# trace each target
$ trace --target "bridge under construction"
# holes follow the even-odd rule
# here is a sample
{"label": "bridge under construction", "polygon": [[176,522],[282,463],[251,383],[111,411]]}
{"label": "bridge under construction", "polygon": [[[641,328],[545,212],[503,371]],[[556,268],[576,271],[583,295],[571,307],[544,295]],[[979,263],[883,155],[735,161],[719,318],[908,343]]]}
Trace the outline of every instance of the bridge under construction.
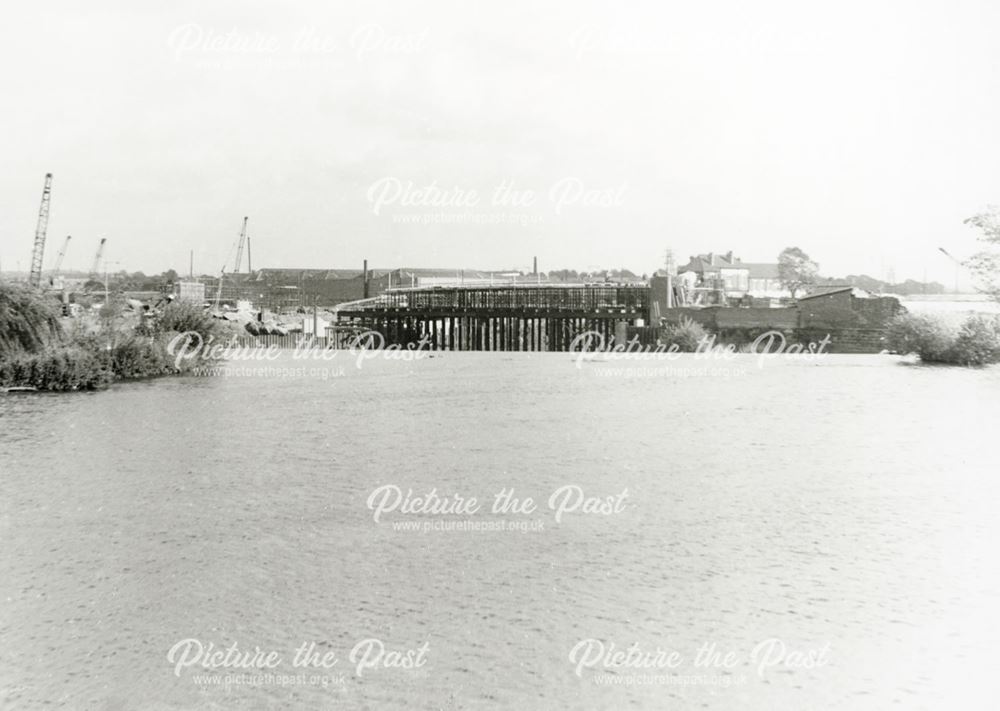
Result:
{"label": "bridge under construction", "polygon": [[460,286],[393,289],[371,298],[343,304],[336,308],[336,321],[328,332],[336,347],[347,345],[358,333],[372,331],[381,334],[385,346],[415,346],[422,342],[431,349],[473,351],[568,351],[575,337],[586,332],[598,332],[609,345],[615,337],[623,338],[626,327],[643,325],[658,312],[653,294],[658,291],[655,278],[653,284],[544,285]]}

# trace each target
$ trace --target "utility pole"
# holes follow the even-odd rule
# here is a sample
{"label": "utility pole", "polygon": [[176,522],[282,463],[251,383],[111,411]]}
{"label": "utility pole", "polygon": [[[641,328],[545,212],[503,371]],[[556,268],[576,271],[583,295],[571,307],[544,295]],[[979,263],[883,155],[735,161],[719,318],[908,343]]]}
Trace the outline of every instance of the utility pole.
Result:
{"label": "utility pole", "polygon": [[667,308],[674,308],[673,280],[676,270],[676,265],[672,250],[667,249],[665,253],[665,269],[667,281]]}
{"label": "utility pole", "polygon": [[49,213],[52,177],[52,173],[46,173],[36,228],[29,279],[29,284],[37,288],[41,283],[42,264]]}
{"label": "utility pole", "polygon": [[955,265],[955,276],[954,293],[959,293],[959,269],[963,266],[961,262],[942,247],[938,247],[939,251],[949,258]]}
{"label": "utility pole", "polygon": [[220,271],[214,305],[215,310],[218,311],[220,307],[225,269],[224,265]]}
{"label": "utility pole", "polygon": [[101,238],[90,272],[91,278],[99,278],[99,268],[106,241],[106,238]]}

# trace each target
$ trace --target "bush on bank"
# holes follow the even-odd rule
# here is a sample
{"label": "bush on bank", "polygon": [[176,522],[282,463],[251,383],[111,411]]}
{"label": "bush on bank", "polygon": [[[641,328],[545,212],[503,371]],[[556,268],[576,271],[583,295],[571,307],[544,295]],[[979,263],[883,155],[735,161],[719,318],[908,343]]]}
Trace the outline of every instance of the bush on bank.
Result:
{"label": "bush on bank", "polygon": [[219,330],[220,322],[212,317],[199,306],[194,304],[181,302],[175,302],[165,306],[159,316],[147,323],[144,327],[153,336],[166,333],[174,333],[197,332],[206,343]]}
{"label": "bush on bank", "polygon": [[963,365],[970,366],[978,366],[992,364],[1000,362],[1000,319],[977,316],[973,316],[962,325],[955,343],[953,354],[956,361]]}
{"label": "bush on bank", "polygon": [[131,379],[151,377],[171,372],[165,350],[154,340],[148,337],[131,335],[114,344],[108,352],[112,371],[116,379]]}
{"label": "bush on bank", "polygon": [[22,353],[0,360],[0,387],[29,387],[41,390],[57,391],[90,390],[105,387],[114,379],[107,359],[88,349],[71,346],[49,348],[39,353]]}
{"label": "bush on bank", "polygon": [[887,343],[890,349],[902,354],[917,354],[923,362],[969,366],[982,366],[1000,362],[1000,318],[973,315],[960,325],[948,321],[940,317],[916,314],[904,314],[897,317],[890,323],[887,334]]}
{"label": "bush on bank", "polygon": [[676,346],[677,352],[695,352],[702,341],[708,334],[702,325],[692,319],[685,317],[677,324],[668,324],[662,328],[659,339],[660,343],[667,347]]}

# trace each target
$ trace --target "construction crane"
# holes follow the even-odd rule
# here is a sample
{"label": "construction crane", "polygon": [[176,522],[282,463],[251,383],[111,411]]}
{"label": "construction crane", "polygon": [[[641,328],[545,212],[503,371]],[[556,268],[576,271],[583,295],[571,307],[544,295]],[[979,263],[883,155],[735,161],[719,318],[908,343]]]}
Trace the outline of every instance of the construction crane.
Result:
{"label": "construction crane", "polygon": [[35,287],[39,287],[41,283],[42,264],[49,213],[52,177],[52,173],[46,173],[36,229],[29,280],[29,284]]}
{"label": "construction crane", "polygon": [[236,255],[236,261],[234,271],[234,273],[239,273],[241,265],[243,252],[247,237],[247,227],[248,217],[244,216],[243,222]]}
{"label": "construction crane", "polygon": [[95,279],[99,278],[99,267],[106,241],[106,238],[101,238],[90,272],[90,278]]}
{"label": "construction crane", "polygon": [[71,236],[68,235],[65,240],[62,247],[57,256],[55,264],[53,269],[52,276],[53,279],[59,275],[59,274],[64,257],[71,239]]}

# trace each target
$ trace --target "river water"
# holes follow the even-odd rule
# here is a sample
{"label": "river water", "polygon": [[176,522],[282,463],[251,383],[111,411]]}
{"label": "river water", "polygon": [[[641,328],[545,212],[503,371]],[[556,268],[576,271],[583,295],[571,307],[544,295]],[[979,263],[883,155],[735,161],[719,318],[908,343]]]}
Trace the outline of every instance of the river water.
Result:
{"label": "river water", "polygon": [[[302,363],[287,353],[269,364],[230,363],[224,374],[123,384],[100,393],[0,396],[0,700],[4,708],[156,709],[279,708],[566,708],[783,709],[988,708],[993,697],[1000,600],[997,429],[1000,418],[1000,371],[923,367],[888,356],[828,356],[824,361],[736,358],[721,364],[685,356],[664,366],[572,361],[569,354],[446,353],[410,362],[371,360],[358,369],[346,354],[326,363]],[[448,515],[386,511],[377,523],[368,501],[378,487],[481,499],[481,510]],[[275,655],[269,669],[203,668],[195,654],[210,646]],[[490,510],[494,495],[505,489],[538,505],[532,513]],[[603,500],[557,515],[549,500],[558,490]],[[611,647],[662,660],[672,651],[674,667],[616,664]],[[573,509],[572,497],[551,503]]]}

